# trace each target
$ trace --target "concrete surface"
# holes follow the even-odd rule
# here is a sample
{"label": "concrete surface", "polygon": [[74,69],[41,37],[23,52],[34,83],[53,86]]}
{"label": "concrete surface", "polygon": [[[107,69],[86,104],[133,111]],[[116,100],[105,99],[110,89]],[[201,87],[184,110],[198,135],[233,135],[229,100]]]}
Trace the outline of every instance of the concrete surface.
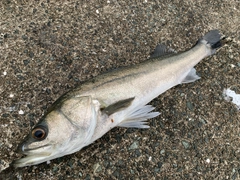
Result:
{"label": "concrete surface", "polygon": [[[0,140],[0,164],[1,172],[0,179],[152,179],[240,179],[240,122],[239,113],[233,104],[224,100],[222,94],[224,88],[231,87],[236,93],[240,94],[240,17],[240,2],[236,0],[218,0],[180,1],[174,0],[152,1],[148,0],[136,1],[109,0],[101,1],[70,1],[39,0],[27,2],[3,0],[0,4]],[[17,146],[28,133],[30,129],[60,95],[86,80],[101,73],[118,67],[138,63],[145,60],[159,42],[164,43],[175,50],[180,51],[186,50],[195,44],[198,38],[211,29],[219,29],[223,35],[227,37],[228,43],[213,56],[206,59],[197,65],[197,71],[202,78],[195,83],[180,85],[168,91],[151,102],[161,113],[159,117],[149,121],[151,128],[146,130],[137,129],[115,128],[93,144],[74,154],[53,160],[49,164],[45,163],[35,166],[15,169],[9,166],[11,162],[22,156],[15,153]]]}

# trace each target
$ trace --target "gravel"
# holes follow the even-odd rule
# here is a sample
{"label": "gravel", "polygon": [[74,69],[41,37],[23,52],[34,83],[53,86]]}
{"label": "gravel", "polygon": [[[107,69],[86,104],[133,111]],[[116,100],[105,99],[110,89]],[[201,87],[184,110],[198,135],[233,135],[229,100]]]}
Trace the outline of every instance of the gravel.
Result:
{"label": "gravel", "polygon": [[[223,89],[231,87],[236,93],[240,94],[240,51],[240,30],[239,26],[240,8],[239,0],[227,1],[214,0],[162,1],[117,1],[113,0],[105,1],[34,1],[26,2],[2,0],[0,4],[0,98],[0,179],[172,179],[240,179],[240,156],[239,150],[240,124],[239,113],[233,104],[224,100],[222,96]],[[158,117],[149,121],[150,129],[137,129],[115,128],[91,145],[73,154],[53,160],[48,164],[44,163],[39,165],[15,169],[10,166],[11,162],[22,156],[15,152],[18,145],[36,123],[59,96],[90,78],[122,66],[127,66],[141,62],[147,59],[158,43],[162,43],[179,52],[192,47],[201,36],[211,29],[218,29],[226,38],[227,45],[218,50],[216,54],[200,62],[196,67],[201,79],[193,83],[180,85],[171,89],[149,103],[162,113]]]}

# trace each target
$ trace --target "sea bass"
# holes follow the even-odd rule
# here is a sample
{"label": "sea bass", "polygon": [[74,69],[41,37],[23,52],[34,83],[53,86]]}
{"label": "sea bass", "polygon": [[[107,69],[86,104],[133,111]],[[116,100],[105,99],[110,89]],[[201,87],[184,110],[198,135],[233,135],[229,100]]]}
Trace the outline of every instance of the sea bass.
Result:
{"label": "sea bass", "polygon": [[194,47],[187,51],[176,54],[172,54],[162,45],[157,46],[152,57],[144,62],[133,66],[127,67],[106,73],[89,80],[76,88],[66,93],[56,100],[50,109],[39,121],[24,140],[18,147],[18,151],[26,156],[18,160],[13,163],[15,167],[23,167],[37,164],[73,153],[92,143],[116,126],[136,128],[150,128],[147,124],[146,120],[158,116],[160,112],[151,112],[155,109],[150,105],[146,105],[152,100],[167,90],[179,84],[193,82],[200,78],[196,73],[194,66],[204,58],[213,54],[221,45],[221,36],[218,30],[212,30],[200,39]]}

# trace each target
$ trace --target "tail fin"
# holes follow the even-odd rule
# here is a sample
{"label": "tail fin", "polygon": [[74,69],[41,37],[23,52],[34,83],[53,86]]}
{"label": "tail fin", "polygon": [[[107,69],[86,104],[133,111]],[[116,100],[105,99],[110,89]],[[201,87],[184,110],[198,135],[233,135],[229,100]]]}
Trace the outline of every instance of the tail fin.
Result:
{"label": "tail fin", "polygon": [[212,30],[210,31],[200,39],[200,42],[202,42],[209,45],[210,46],[212,50],[212,54],[214,53],[216,49],[220,48],[222,46],[221,39],[222,41],[221,35],[219,31],[220,30]]}

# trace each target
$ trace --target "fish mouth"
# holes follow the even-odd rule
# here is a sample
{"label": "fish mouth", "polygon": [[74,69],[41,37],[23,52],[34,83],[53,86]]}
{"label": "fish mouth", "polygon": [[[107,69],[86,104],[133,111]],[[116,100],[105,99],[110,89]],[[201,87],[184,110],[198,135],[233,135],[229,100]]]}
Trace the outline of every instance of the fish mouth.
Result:
{"label": "fish mouth", "polygon": [[54,158],[51,150],[51,146],[49,145],[44,145],[44,146],[36,148],[29,149],[24,146],[23,146],[17,150],[18,152],[18,153],[26,155],[26,156],[13,162],[13,166],[17,168],[18,167],[22,167],[34,165],[39,164],[46,161],[50,160]]}
{"label": "fish mouth", "polygon": [[34,165],[39,164],[48,160],[50,160],[50,158],[49,158],[51,154],[51,153],[44,152],[41,154],[37,154],[37,155],[35,154],[29,155],[20,159],[17,160],[13,162],[13,166],[17,168],[18,167],[22,167]]}

